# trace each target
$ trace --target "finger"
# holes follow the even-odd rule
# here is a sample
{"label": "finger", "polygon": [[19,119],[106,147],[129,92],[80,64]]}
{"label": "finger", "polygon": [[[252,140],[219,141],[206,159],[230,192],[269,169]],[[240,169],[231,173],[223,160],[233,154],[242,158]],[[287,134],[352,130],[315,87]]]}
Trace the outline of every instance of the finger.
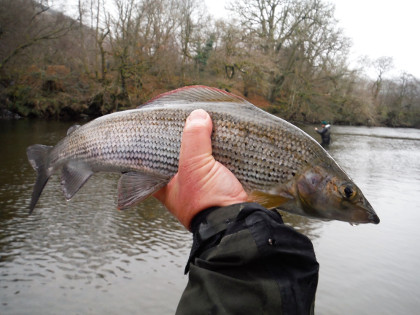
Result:
{"label": "finger", "polygon": [[[201,164],[206,164],[207,160],[205,157],[211,157],[211,140],[212,124],[210,116],[204,110],[200,109],[192,112],[186,121],[182,137],[179,162],[179,168],[184,169],[183,176],[189,176],[190,172],[197,168],[200,168]],[[168,192],[174,192],[177,188],[178,176],[178,172],[171,180],[168,185],[153,194],[158,199],[165,204]]]}
{"label": "finger", "polygon": [[210,117],[207,112],[201,109],[193,111],[187,119],[185,125],[183,132],[181,144],[179,163],[180,165],[187,161],[193,160],[200,157],[207,156],[211,156],[212,152],[211,142],[212,122]]}

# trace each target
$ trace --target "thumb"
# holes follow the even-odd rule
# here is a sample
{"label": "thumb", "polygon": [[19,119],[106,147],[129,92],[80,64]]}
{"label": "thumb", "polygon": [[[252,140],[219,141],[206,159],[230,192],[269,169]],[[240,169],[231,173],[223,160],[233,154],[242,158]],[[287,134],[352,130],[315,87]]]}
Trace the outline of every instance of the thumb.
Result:
{"label": "thumb", "polygon": [[210,117],[208,113],[202,109],[198,109],[193,111],[187,119],[185,125],[183,132],[180,152],[179,163],[181,165],[185,162],[192,160],[199,157],[207,156],[211,156],[212,152],[211,140],[212,126],[212,122]]}

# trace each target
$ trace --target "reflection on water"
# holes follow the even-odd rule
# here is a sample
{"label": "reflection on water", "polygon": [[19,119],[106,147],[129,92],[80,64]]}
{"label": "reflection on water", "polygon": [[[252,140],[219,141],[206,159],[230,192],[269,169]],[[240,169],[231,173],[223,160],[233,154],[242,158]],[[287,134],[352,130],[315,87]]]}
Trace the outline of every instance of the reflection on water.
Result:
{"label": "reflection on water", "polygon": [[324,222],[318,219],[314,219],[296,215],[281,211],[278,211],[281,213],[283,220],[286,224],[290,225],[303,234],[309,237],[313,241],[319,237],[321,233]]}
{"label": "reflection on water", "polygon": [[418,224],[420,217],[420,207],[417,199],[420,194],[420,131],[415,129],[399,129],[356,127],[333,127],[333,142],[329,149],[330,153],[355,181],[362,190],[380,217],[381,222],[378,226],[368,225],[360,225],[356,228],[339,222],[331,222],[323,226],[321,237],[315,241],[315,249],[321,268],[319,287],[317,298],[317,309],[320,314],[416,314],[420,305],[420,299],[417,293],[420,289],[420,273],[418,269],[420,254],[418,250],[420,235]]}
{"label": "reflection on water", "polygon": [[[158,204],[152,201],[147,201],[135,209],[125,212],[115,210],[115,199],[109,192],[115,191],[116,176],[95,176],[87,186],[68,204],[62,197],[58,197],[59,179],[52,180],[43,196],[43,200],[34,214],[28,217],[25,209],[29,200],[25,197],[25,208],[16,209],[19,215],[7,220],[2,220],[2,237],[0,241],[1,252],[2,288],[9,293],[1,297],[4,308],[12,312],[18,308],[22,310],[34,310],[33,304],[37,305],[38,300],[55,300],[51,314],[57,313],[56,306],[64,311],[73,310],[85,313],[88,309],[95,313],[102,313],[101,309],[109,311],[110,307],[119,310],[116,304],[120,299],[119,295],[130,296],[132,300],[125,308],[134,314],[141,301],[146,297],[155,303],[151,308],[161,304],[160,295],[155,283],[167,286],[171,281],[179,287],[183,284],[182,271],[189,249],[190,242],[188,233]],[[86,305],[72,305],[76,297],[81,298]],[[176,295],[168,307],[171,311],[176,305]],[[34,313],[46,314],[43,304]],[[94,303],[98,295],[103,296],[98,301],[101,305]]]}
{"label": "reflection on water", "polygon": [[[59,313],[90,314],[114,313],[133,314],[173,314],[187,280],[182,272],[189,253],[191,236],[160,204],[151,199],[132,209],[123,212],[116,210],[116,190],[118,175],[96,173],[71,201],[67,202],[60,191],[59,176],[53,176],[47,185],[33,214],[28,217],[27,210],[35,175],[26,158],[25,148],[32,143],[55,144],[65,133],[70,124],[38,121],[1,121],[0,126],[1,164],[0,183],[0,314],[55,314]],[[381,218],[380,225],[361,225],[354,227],[342,222],[326,222],[283,213],[284,220],[312,239],[321,268],[316,310],[318,314],[414,314],[420,305],[416,292],[420,290],[420,274],[417,267],[420,262],[420,253],[417,249],[420,233],[417,224],[420,214],[417,198],[420,194],[420,134],[419,130],[352,127],[334,127],[329,152],[349,174],[363,191]],[[311,126],[305,130],[318,139]]]}

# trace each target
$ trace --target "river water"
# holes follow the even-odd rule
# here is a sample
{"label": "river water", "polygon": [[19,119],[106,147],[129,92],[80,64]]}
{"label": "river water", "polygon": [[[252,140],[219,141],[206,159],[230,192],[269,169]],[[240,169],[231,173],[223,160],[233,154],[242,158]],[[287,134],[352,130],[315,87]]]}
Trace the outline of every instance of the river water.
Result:
{"label": "river water", "polygon": [[[27,213],[35,173],[27,161],[25,151],[27,146],[36,143],[53,144],[66,134],[69,123],[20,120],[0,122],[0,314],[173,314],[187,281],[183,271],[191,244],[191,236],[156,200],[150,199],[136,207],[125,211],[116,211],[116,191],[118,175],[96,173],[71,201],[67,202],[61,193],[59,175],[53,176],[46,187],[32,216]],[[333,126],[333,141],[328,151],[356,182],[381,218],[380,225],[352,225],[342,222],[328,222],[284,214],[284,219],[312,239],[320,266],[320,276],[316,302],[316,314],[418,314],[420,307],[420,202],[420,130]],[[305,126],[305,130],[316,138],[312,126]]]}

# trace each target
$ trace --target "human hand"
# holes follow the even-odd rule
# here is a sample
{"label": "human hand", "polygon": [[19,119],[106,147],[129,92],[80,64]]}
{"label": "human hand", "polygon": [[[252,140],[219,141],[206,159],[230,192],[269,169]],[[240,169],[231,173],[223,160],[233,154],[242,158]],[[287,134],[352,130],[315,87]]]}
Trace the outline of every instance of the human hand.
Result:
{"label": "human hand", "polygon": [[318,128],[316,127],[313,129],[318,130]]}
{"label": "human hand", "polygon": [[161,201],[172,214],[176,216],[181,223],[188,229],[194,216],[204,209],[215,206],[224,206],[247,201],[248,197],[242,186],[235,176],[223,165],[213,158],[211,144],[212,122],[210,116],[204,110],[200,109],[192,112],[186,121],[183,132],[180,153],[178,171],[177,173],[166,186],[154,194],[154,197]]}

